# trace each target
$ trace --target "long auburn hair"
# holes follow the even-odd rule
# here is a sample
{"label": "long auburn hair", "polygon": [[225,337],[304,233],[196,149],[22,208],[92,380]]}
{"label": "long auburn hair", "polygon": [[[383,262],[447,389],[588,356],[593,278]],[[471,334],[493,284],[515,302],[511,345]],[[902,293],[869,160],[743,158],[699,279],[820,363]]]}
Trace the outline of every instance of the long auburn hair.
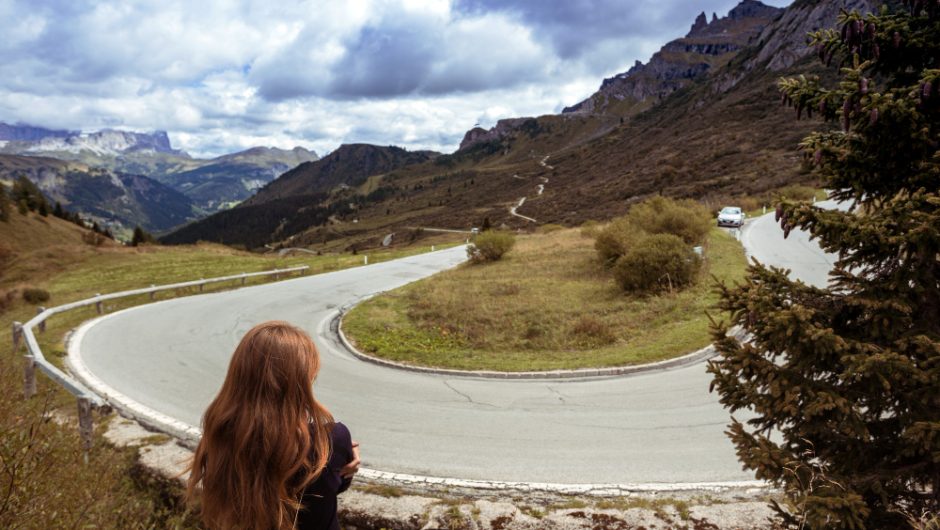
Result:
{"label": "long auburn hair", "polygon": [[288,530],[292,528],[302,491],[324,471],[330,455],[330,435],[333,419],[329,411],[314,398],[312,383],[319,371],[319,355],[310,337],[303,331],[285,322],[273,321],[260,324],[248,331],[234,351],[223,386],[203,415],[203,434],[195,452],[188,481],[186,496],[190,504],[200,504],[202,521],[211,529]]}

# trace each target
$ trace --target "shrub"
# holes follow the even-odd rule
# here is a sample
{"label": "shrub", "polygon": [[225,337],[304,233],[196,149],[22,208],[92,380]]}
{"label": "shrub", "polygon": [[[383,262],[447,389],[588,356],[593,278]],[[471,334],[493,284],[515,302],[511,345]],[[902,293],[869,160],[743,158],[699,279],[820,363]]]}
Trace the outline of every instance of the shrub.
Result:
{"label": "shrub", "polygon": [[496,231],[490,230],[476,236],[473,241],[467,248],[467,252],[468,256],[472,262],[477,263],[497,261],[513,247],[515,243],[515,236],[508,232]]}
{"label": "shrub", "polygon": [[566,227],[559,224],[549,223],[539,227],[539,233],[550,233],[562,230]]}
{"label": "shrub", "polygon": [[645,238],[632,247],[615,263],[613,271],[616,282],[627,292],[641,294],[651,294],[683,287],[692,284],[701,264],[701,260],[683,240],[673,234],[655,234]]}
{"label": "shrub", "polygon": [[22,297],[25,302],[32,304],[38,304],[49,300],[50,296],[47,290],[32,287],[28,287],[22,290]]}
{"label": "shrub", "polygon": [[590,315],[582,315],[574,324],[571,330],[572,334],[580,336],[587,344],[594,347],[607,345],[615,342],[617,338],[610,325],[594,316]]}
{"label": "shrub", "polygon": [[643,229],[635,225],[626,217],[621,217],[613,220],[608,226],[598,232],[595,242],[595,248],[600,259],[608,266],[612,266],[632,246],[640,239],[646,235]]}
{"label": "shrub", "polygon": [[639,226],[651,234],[670,234],[680,237],[687,245],[696,245],[701,243],[712,227],[712,217],[706,207],[692,200],[677,200],[660,196],[655,196],[633,206],[626,216],[635,226]]}
{"label": "shrub", "polygon": [[15,289],[11,290],[5,291],[0,291],[0,314],[6,312],[12,305],[18,293]]}

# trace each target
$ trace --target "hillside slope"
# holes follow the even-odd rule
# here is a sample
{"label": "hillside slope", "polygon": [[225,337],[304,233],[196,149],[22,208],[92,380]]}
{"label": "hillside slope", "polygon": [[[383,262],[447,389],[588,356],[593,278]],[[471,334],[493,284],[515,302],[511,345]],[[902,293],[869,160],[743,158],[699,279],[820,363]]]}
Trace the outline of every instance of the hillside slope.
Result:
{"label": "hillside slope", "polygon": [[150,231],[166,230],[191,220],[196,216],[193,204],[188,197],[150,178],[86,166],[80,163],[62,161],[54,158],[7,155],[0,155],[0,180],[9,182],[22,175],[36,184],[52,203],[59,202],[64,207],[111,228],[116,233],[132,229],[138,224]]}
{"label": "hillside slope", "polygon": [[160,131],[149,133],[109,130],[86,133],[0,123],[0,154],[5,154],[51,158],[115,172],[145,176],[156,180],[189,197],[200,212],[211,213],[245,199],[284,172],[304,162],[314,161],[319,158],[315,152],[299,147],[289,150],[265,147],[257,147],[209,159],[194,158],[184,151],[173,148],[167,133]]}
{"label": "hillside slope", "polygon": [[[650,99],[648,108],[635,114],[616,115],[609,106],[548,116],[504,120],[497,124],[498,135],[481,129],[469,131],[461,150],[384,172],[363,170],[358,163],[349,164],[359,173],[346,175],[346,181],[315,176],[304,179],[287,174],[244,204],[259,207],[271,199],[299,201],[306,221],[277,205],[277,212],[286,215],[266,237],[249,215],[263,210],[242,211],[225,222],[226,238],[216,238],[207,219],[199,237],[256,246],[263,244],[335,248],[335,240],[343,241],[347,249],[379,244],[388,234],[407,235],[417,227],[436,227],[468,230],[488,218],[493,225],[526,230],[545,223],[576,224],[588,219],[606,219],[624,212],[633,202],[655,193],[700,199],[711,205],[757,197],[786,184],[808,182],[811,177],[801,164],[796,144],[820,123],[796,120],[795,114],[778,106],[777,80],[784,75],[809,74],[831,79],[834,73],[818,64],[805,44],[805,30],[833,25],[842,6],[871,9],[872,3],[864,0],[797,2],[766,24],[749,21],[750,44],[727,52],[701,75],[684,80],[681,86],[660,99]],[[700,36],[734,21],[731,14],[692,32]],[[315,202],[298,200],[301,193],[323,193]],[[251,243],[234,228],[240,224],[251,232]],[[757,7],[759,3],[746,0],[734,9]],[[287,185],[294,177],[304,184]]]}

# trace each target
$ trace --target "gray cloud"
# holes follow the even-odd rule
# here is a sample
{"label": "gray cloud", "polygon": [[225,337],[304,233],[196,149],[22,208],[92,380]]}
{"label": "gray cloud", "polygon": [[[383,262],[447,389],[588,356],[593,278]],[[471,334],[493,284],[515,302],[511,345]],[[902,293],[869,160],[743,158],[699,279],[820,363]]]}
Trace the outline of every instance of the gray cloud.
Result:
{"label": "gray cloud", "polygon": [[[299,143],[325,153],[344,142],[365,141],[447,151],[455,147],[465,130],[479,120],[484,127],[503,117],[548,113],[586,97],[599,86],[601,78],[626,69],[636,59],[645,60],[664,43],[685,33],[699,11],[727,13],[735,0],[595,0],[548,1],[544,0],[363,0],[359,2],[287,1],[274,4],[261,0],[142,0],[135,2],[97,2],[90,0],[0,0],[0,121],[30,123],[54,128],[85,129],[114,126],[137,130],[167,129],[175,143],[198,154],[216,154],[257,145],[288,147]],[[778,6],[789,0],[772,0]]]}

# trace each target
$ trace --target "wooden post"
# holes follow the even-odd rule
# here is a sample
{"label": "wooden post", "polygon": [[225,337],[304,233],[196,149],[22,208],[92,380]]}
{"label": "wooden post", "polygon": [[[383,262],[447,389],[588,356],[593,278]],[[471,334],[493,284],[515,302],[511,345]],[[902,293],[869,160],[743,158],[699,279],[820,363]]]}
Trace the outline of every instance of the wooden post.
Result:
{"label": "wooden post", "polygon": [[[46,324],[45,319],[38,324],[39,331],[41,332],[45,332],[46,328]],[[38,306],[40,307],[37,307],[37,315],[40,314],[45,311],[46,308],[42,306]]]}
{"label": "wooden post", "polygon": [[24,369],[24,395],[26,399],[33,397],[37,392],[35,370],[35,361],[32,355],[25,356],[26,363]]}
{"label": "wooden post", "polygon": [[[99,300],[95,303],[97,314],[100,314],[99,315],[103,314],[103,302]],[[100,293],[96,293],[95,297],[100,297],[101,295]]]}
{"label": "wooden post", "polygon": [[91,402],[87,398],[79,397],[78,402],[79,433],[82,442],[84,462],[88,464],[89,453],[92,447],[93,439],[93,422]]}
{"label": "wooden post", "polygon": [[15,354],[18,352],[22,335],[22,324],[15,320],[12,324],[12,339],[13,353]]}
{"label": "wooden post", "polygon": [[[149,294],[149,298],[151,301],[155,300],[156,291],[151,291]],[[154,288],[156,286],[152,284],[150,288]]]}

